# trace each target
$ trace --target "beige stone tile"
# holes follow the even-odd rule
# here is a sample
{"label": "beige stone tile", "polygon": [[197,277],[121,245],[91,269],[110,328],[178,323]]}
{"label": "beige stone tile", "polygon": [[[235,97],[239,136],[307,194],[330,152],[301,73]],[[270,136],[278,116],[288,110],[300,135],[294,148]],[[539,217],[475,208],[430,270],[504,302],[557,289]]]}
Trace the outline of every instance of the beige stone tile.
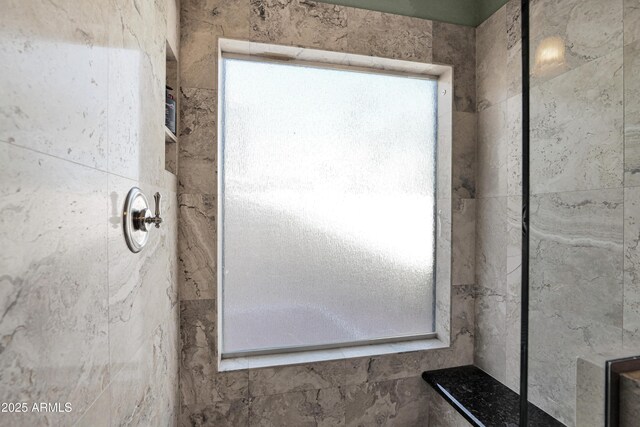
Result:
{"label": "beige stone tile", "polygon": [[344,392],[341,388],[335,387],[326,389],[305,391],[256,397],[251,400],[250,405],[249,425],[256,426],[345,426],[345,407]]}
{"label": "beige stone tile", "polygon": [[623,0],[624,9],[623,13],[624,37],[624,45],[630,44],[640,40],[640,0]]}
{"label": "beige stone tile", "polygon": [[[436,368],[473,364],[475,327],[475,285],[461,285],[452,287],[452,349],[440,350],[437,352],[444,355],[444,359],[440,360],[438,365],[430,365]],[[423,361],[431,356],[426,351],[423,355]],[[422,370],[427,370],[430,366],[421,365]]]}
{"label": "beige stone tile", "polygon": [[432,62],[432,21],[362,9],[348,8],[347,13],[348,21],[347,44],[349,53],[353,53],[423,62]]}
{"label": "beige stone tile", "polygon": [[623,67],[622,49],[533,88],[531,94],[531,174],[537,178],[531,181],[531,193],[542,193],[622,187],[623,161]]}
{"label": "beige stone tile", "polygon": [[345,51],[347,47],[347,15],[345,7],[307,0],[251,0],[250,9],[250,39],[255,41],[323,49],[335,51]]}
{"label": "beige stone tile", "polygon": [[228,401],[194,405],[183,405],[181,409],[180,420],[179,426],[184,427],[203,427],[207,426],[224,427],[237,427],[248,426],[249,422],[249,399],[238,399]]}
{"label": "beige stone tile", "polygon": [[436,228],[435,275],[436,279],[435,290],[435,331],[440,339],[448,345],[450,338],[450,317],[452,265],[452,199],[445,199],[443,200],[437,200]]}
{"label": "beige stone tile", "polygon": [[355,426],[378,425],[425,425],[427,418],[427,386],[419,376],[410,378],[349,386],[346,389],[346,399],[345,403],[346,415],[346,424]]}
{"label": "beige stone tile", "polygon": [[193,88],[182,88],[181,93],[181,123],[179,147],[179,163],[180,167],[178,173],[180,192],[192,194],[215,194],[217,190],[217,117],[216,106],[217,102],[216,91],[212,90]]}
{"label": "beige stone tile", "polygon": [[476,196],[480,198],[506,196],[508,191],[507,165],[508,151],[507,122],[507,105],[505,101],[478,112],[478,134]]}
{"label": "beige stone tile", "polygon": [[420,362],[423,354],[432,352],[433,351],[423,352],[416,352],[398,353],[385,355],[351,359],[346,360],[346,384],[354,385],[366,382],[371,383],[392,380],[417,376],[421,373],[420,368]]}
{"label": "beige stone tile", "polygon": [[216,199],[213,195],[189,194],[180,194],[179,199],[179,231],[178,248],[180,254],[179,261],[179,283],[181,300],[200,299],[215,299],[217,287],[216,267],[217,261],[216,227],[217,207]]}
{"label": "beige stone tile", "polygon": [[429,386],[427,390],[428,408],[428,427],[467,427],[472,426],[457,411],[455,408]]}
{"label": "beige stone tile", "polygon": [[506,6],[504,6],[476,28],[476,57],[477,109],[480,111],[506,100],[507,94],[507,27]]}
{"label": "beige stone tile", "polygon": [[[600,0],[537,0],[531,2],[530,9],[531,69],[533,73],[531,80],[532,87],[602,57],[622,47],[623,39],[622,15],[623,0],[614,0],[604,2]],[[565,59],[564,64],[552,67],[536,67],[535,56],[543,41],[549,37],[558,37],[564,42],[565,50]]]}
{"label": "beige stone tile", "polygon": [[183,0],[181,4],[181,30],[180,69],[181,87],[192,88],[215,89],[217,85],[217,62],[218,48],[217,41],[219,37],[233,38],[245,40],[249,38],[250,32],[250,0],[208,0],[204,1],[192,0]]}
{"label": "beige stone tile", "polygon": [[474,363],[483,370],[496,379],[504,383],[506,379],[506,297],[502,291],[478,286],[476,295],[475,316],[475,334]]}
{"label": "beige stone tile", "polygon": [[624,303],[623,308],[624,344],[625,348],[637,348],[640,343],[640,255],[638,252],[638,246],[640,242],[640,187],[624,188]]}
{"label": "beige stone tile", "polygon": [[257,369],[251,369],[249,373],[249,392],[252,397],[287,393],[297,391],[302,391],[331,388],[336,387],[345,383],[345,360],[337,360],[339,361],[322,362],[299,365]]}
{"label": "beige stone tile", "polygon": [[507,154],[507,162],[506,166],[507,172],[507,193],[509,196],[518,195],[522,195],[522,98],[519,94],[507,99],[506,108]]}
{"label": "beige stone tile", "polygon": [[521,42],[521,0],[509,0],[506,5],[506,20],[507,42],[507,49],[511,49]]}
{"label": "beige stone tile", "polygon": [[507,269],[507,244],[508,240],[507,229],[507,197],[498,197],[496,198],[480,199],[476,200],[476,236],[475,257],[476,283],[479,287],[496,290],[500,295],[504,296],[506,291]]}
{"label": "beige stone tile", "polygon": [[183,405],[201,404],[208,405],[212,403],[248,398],[249,374],[247,370],[221,372],[217,371],[216,322],[217,318],[215,300],[208,299],[181,301],[181,312],[180,323],[182,342],[180,387]]}
{"label": "beige stone tile", "polygon": [[460,112],[476,112],[476,102],[476,33],[475,28],[433,21],[433,42],[432,55],[434,63],[450,65],[454,67],[454,110]]}
{"label": "beige stone tile", "polygon": [[507,201],[507,230],[508,236],[506,261],[507,265],[506,320],[506,385],[519,394],[520,354],[520,346],[521,338],[520,334],[521,314],[521,263],[522,217],[522,201],[521,196],[508,196]]}
{"label": "beige stone tile", "polygon": [[453,214],[452,241],[452,264],[451,281],[452,285],[467,285],[475,283],[475,235],[476,199],[460,199],[454,201]]}
{"label": "beige stone tile", "polygon": [[622,349],[623,295],[623,197],[621,189],[535,195],[531,200],[530,317],[529,352],[529,378],[536,378],[528,384],[532,401],[565,424],[574,424],[576,393],[576,360],[581,355]]}
{"label": "beige stone tile", "polygon": [[624,183],[626,187],[640,185],[640,80],[638,76],[640,72],[640,40],[624,47],[624,66],[623,70],[624,78],[624,171]]}
{"label": "beige stone tile", "polygon": [[476,195],[476,167],[477,145],[477,115],[474,113],[464,113],[454,112],[453,116],[452,161],[452,198],[474,198]]}

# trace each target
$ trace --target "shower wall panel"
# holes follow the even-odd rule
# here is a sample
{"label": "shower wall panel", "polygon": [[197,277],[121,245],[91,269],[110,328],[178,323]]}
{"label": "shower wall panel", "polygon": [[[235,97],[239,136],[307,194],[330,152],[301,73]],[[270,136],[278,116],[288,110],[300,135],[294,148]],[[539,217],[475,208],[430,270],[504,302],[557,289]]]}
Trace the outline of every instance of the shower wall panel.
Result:
{"label": "shower wall panel", "polygon": [[[596,359],[603,353],[622,355],[635,347],[640,352],[636,336],[638,324],[635,320],[639,290],[636,284],[640,266],[636,263],[638,234],[635,229],[638,216],[633,139],[635,121],[632,72],[638,57],[634,55],[633,40],[639,5],[637,1],[566,0],[559,2],[548,0],[533,0],[531,4],[530,36],[531,40],[531,205],[529,367],[529,396],[531,401],[567,425],[576,425],[576,402],[586,391],[580,384],[589,384],[589,378],[576,378],[576,374],[595,370],[577,369],[579,358]],[[592,407],[601,407],[604,402],[592,402]]]}
{"label": "shower wall panel", "polygon": [[514,390],[518,391],[519,377],[520,317],[521,173],[522,162],[521,147],[521,82],[520,0],[511,0],[479,26],[476,31],[478,110],[477,116],[478,136],[476,244],[476,294],[475,317],[476,321],[474,362],[482,369]]}
{"label": "shower wall panel", "polygon": [[[9,425],[173,425],[177,422],[178,317],[177,294],[177,178],[165,172],[163,127],[166,12],[165,1],[12,1],[4,2],[0,22],[0,85],[3,89],[0,104],[0,256],[0,401],[70,403],[72,412],[2,413],[0,424]],[[158,190],[163,195],[162,228],[152,231],[148,245],[140,254],[130,253],[123,238],[121,213],[126,193],[137,185],[149,196]]]}
{"label": "shower wall panel", "polygon": [[[474,28],[309,1],[278,2],[262,0],[206,1],[187,0],[182,2],[181,59],[182,132],[180,136],[179,206],[180,212],[179,241],[179,272],[182,349],[181,358],[181,421],[183,425],[197,425],[204,420],[217,425],[259,424],[298,425],[311,422],[354,425],[393,422],[400,424],[423,424],[427,418],[428,387],[420,377],[422,370],[473,363],[473,340],[475,205],[476,107],[475,62],[475,32]],[[415,352],[277,367],[223,372],[217,372],[216,278],[217,196],[216,152],[217,136],[217,37],[281,44],[417,61],[454,65],[453,160],[453,185],[451,199],[452,207],[452,348],[437,351]]]}

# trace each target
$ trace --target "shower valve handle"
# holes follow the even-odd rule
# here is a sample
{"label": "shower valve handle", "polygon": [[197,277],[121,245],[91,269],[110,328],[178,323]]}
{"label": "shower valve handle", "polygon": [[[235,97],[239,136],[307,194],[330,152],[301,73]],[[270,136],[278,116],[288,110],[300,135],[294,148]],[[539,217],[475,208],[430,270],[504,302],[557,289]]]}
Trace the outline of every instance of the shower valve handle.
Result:
{"label": "shower valve handle", "polygon": [[157,191],[154,196],[155,206],[155,216],[153,217],[149,217],[145,218],[145,222],[149,224],[155,224],[155,228],[160,228],[160,225],[163,221],[160,215],[160,210],[161,194]]}

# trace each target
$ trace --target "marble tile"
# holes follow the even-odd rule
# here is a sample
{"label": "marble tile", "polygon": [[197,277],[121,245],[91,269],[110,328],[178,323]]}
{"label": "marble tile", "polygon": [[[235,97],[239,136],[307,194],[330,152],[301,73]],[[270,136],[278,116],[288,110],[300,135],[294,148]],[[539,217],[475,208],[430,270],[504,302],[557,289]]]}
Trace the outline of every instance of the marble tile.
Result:
{"label": "marble tile", "polygon": [[623,249],[623,193],[621,189],[537,195],[531,198],[530,284],[532,307],[579,317],[620,327],[622,326],[622,293],[623,279],[622,275]]}
{"label": "marble tile", "polygon": [[452,236],[452,199],[446,199],[437,201],[436,230],[436,248],[435,271],[436,282],[435,289],[435,331],[441,341],[448,345],[450,340],[450,310],[451,300]]}
{"label": "marble tile", "polygon": [[507,97],[510,98],[518,94],[522,93],[522,71],[521,48],[521,4],[520,0],[509,0],[506,6],[507,26]]}
{"label": "marble tile", "polygon": [[454,69],[454,111],[461,112],[476,112],[476,72],[475,68],[476,58],[476,33],[474,28],[441,22],[433,21],[433,42],[432,55],[434,63],[451,65]]}
{"label": "marble tile", "polygon": [[151,334],[177,303],[177,244],[176,240],[177,206],[176,194],[153,186],[139,185],[153,206],[153,195],[157,190],[163,195],[161,202],[161,215],[164,221],[160,228],[151,230],[148,243],[142,251],[136,254],[129,250],[123,237],[122,224],[122,211],[125,198],[131,187],[138,186],[135,181],[109,174],[108,183],[109,198],[108,251],[109,297],[109,342],[112,374],[116,372],[133,357],[139,347]]}
{"label": "marble tile", "polygon": [[640,40],[624,47],[624,99],[624,183],[627,187],[640,185],[640,79],[637,77],[640,72]]}
{"label": "marble tile", "polygon": [[420,352],[408,352],[369,357],[350,359],[346,360],[346,384],[354,385],[366,382],[372,383],[376,382],[392,380],[416,376],[420,374]]}
{"label": "marble tile", "polygon": [[419,376],[396,380],[350,386],[346,387],[346,399],[345,403],[346,415],[346,424],[350,426],[391,425],[425,425],[428,416],[427,399],[427,385]]}
{"label": "marble tile", "polygon": [[182,347],[181,354],[181,366],[180,387],[183,405],[206,404],[248,398],[249,374],[247,370],[221,372],[217,372],[216,333],[216,313],[215,300],[209,299],[181,301],[181,312],[180,323]]}
{"label": "marble tile", "polygon": [[112,425],[138,425],[173,426],[177,423],[178,409],[178,374],[177,307],[172,315],[156,329],[150,338],[145,341],[134,357],[129,360],[119,373],[115,375],[110,386],[111,394],[111,409]]}
{"label": "marble tile", "polygon": [[178,250],[180,254],[179,261],[180,265],[179,272],[180,300],[198,299],[209,299],[216,298],[217,281],[216,272],[217,255],[216,230],[217,202],[214,195],[182,194],[179,197],[179,233]]}
{"label": "marble tile", "polygon": [[475,202],[477,212],[476,223],[475,270],[476,284],[481,287],[497,290],[503,296],[506,291],[507,269],[507,246],[508,240],[507,229],[507,197],[498,197],[500,198],[479,199]]}
{"label": "marble tile", "polygon": [[[577,68],[589,62],[607,55],[622,47],[623,38],[622,15],[623,0],[615,0],[604,2],[600,0],[537,0],[531,2],[530,13],[531,65],[532,72],[531,83],[534,86],[566,72]],[[564,64],[552,67],[538,67],[535,62],[535,56],[543,41],[549,37],[558,37],[564,41],[565,53],[565,59]]]}
{"label": "marble tile", "polygon": [[216,110],[217,98],[215,90],[182,87],[181,92],[181,122],[179,152],[179,188],[181,193],[204,194],[214,194],[217,190],[217,115]]}
{"label": "marble tile", "polygon": [[67,0],[58,4],[42,1],[25,2],[13,1],[5,4],[0,22],[4,35],[0,44],[3,56],[0,72],[2,76],[3,100],[0,110],[0,141],[24,147],[106,171],[107,161],[107,114],[105,103],[107,98],[108,32],[104,24],[108,19],[110,12],[106,2],[82,5]]}
{"label": "marble tile", "polygon": [[507,150],[507,162],[506,166],[507,172],[507,193],[509,196],[522,195],[522,99],[521,95],[517,95],[508,99],[506,104]]}
{"label": "marble tile", "polygon": [[434,391],[432,387],[428,387],[427,393],[428,403],[428,427],[469,427],[471,426],[453,406],[442,398],[439,394]]}
{"label": "marble tile", "polygon": [[533,402],[566,424],[573,425],[575,414],[576,388],[576,358],[587,353],[595,353],[622,347],[622,329],[623,285],[622,270],[623,248],[623,198],[622,189],[539,195],[531,198],[530,318],[529,353],[529,391]]}
{"label": "marble tile", "polygon": [[[475,325],[475,285],[463,285],[461,286],[453,286],[452,291],[452,347],[455,355],[449,360],[457,365],[473,364]],[[421,365],[422,370],[427,370],[425,366]],[[425,353],[423,360],[428,357]],[[445,363],[439,366],[446,367]],[[446,350],[440,353],[446,353]]]}
{"label": "marble tile", "polygon": [[327,388],[329,389],[303,391],[257,397],[252,399],[250,403],[249,420],[249,426],[341,426],[345,425],[345,407],[344,392],[340,387]]}
{"label": "marble tile", "polygon": [[347,8],[348,30],[346,34],[348,51],[352,53],[422,62],[432,62],[432,21],[369,10],[354,8]]}
{"label": "marble tile", "polygon": [[[180,0],[181,30],[181,43],[184,44],[184,38],[192,29],[198,29],[232,38],[242,38],[246,36],[248,32],[249,20],[249,2],[246,0],[234,0],[230,1],[212,0]],[[186,86],[189,87],[199,87],[197,86]]]}
{"label": "marble tile", "polygon": [[624,44],[626,45],[640,40],[640,0],[623,0],[624,9],[623,13],[624,39]]}
{"label": "marble tile", "polygon": [[507,55],[507,97],[509,98],[522,93],[522,62],[521,53],[522,46],[520,40],[513,47],[508,50]]}
{"label": "marble tile", "polygon": [[640,371],[626,373],[621,375],[620,380],[620,418],[619,422],[621,427],[633,427],[640,419]]}
{"label": "marble tile", "polygon": [[622,185],[623,145],[623,103],[622,49],[610,54],[534,88],[531,93],[531,171],[536,177],[531,183],[531,193],[542,193],[618,187]]}
{"label": "marble tile", "polygon": [[452,215],[453,219],[452,234],[452,266],[451,281],[452,285],[465,285],[475,283],[475,231],[476,199],[460,199],[454,201],[454,205]]}
{"label": "marble tile", "polygon": [[624,336],[624,346],[627,348],[638,348],[640,345],[640,256],[638,249],[640,242],[640,187],[624,188],[624,291],[623,322],[625,335]]}
{"label": "marble tile", "polygon": [[576,425],[587,427],[600,427],[605,425],[605,387],[601,386],[605,383],[605,373],[604,364],[597,364],[590,360],[581,357],[577,359],[576,374]]}
{"label": "marble tile", "polygon": [[521,264],[522,242],[522,201],[521,196],[509,196],[507,200],[507,232],[508,236],[506,261],[507,265],[506,321],[506,385],[519,394],[520,354],[520,347],[521,337],[520,333],[521,317]]}
{"label": "marble tile", "polygon": [[108,123],[108,147],[107,164],[109,172],[135,180],[156,185],[160,184],[161,174],[165,167],[165,155],[164,132],[162,124],[157,118],[164,116],[165,82],[165,43],[164,31],[149,31],[149,28],[166,28],[166,19],[161,9],[153,2],[143,2],[137,3],[121,0],[112,0],[114,7],[109,29],[108,70],[108,95],[106,100]]}
{"label": "marble tile", "polygon": [[502,383],[506,382],[506,297],[504,293],[494,289],[478,286],[475,301],[475,336],[474,359],[475,365]]}
{"label": "marble tile", "polygon": [[217,85],[217,62],[218,48],[217,43],[218,37],[224,37],[249,40],[250,28],[249,16],[250,12],[250,0],[235,0],[231,1],[217,0],[183,0],[180,2],[181,10],[180,75],[182,88],[192,88],[215,89]]}
{"label": "marble tile", "polygon": [[191,405],[183,406],[181,410],[179,426],[183,427],[204,427],[208,426],[223,427],[235,427],[248,426],[249,422],[249,399],[240,399],[208,404]]}
{"label": "marble tile", "polygon": [[68,414],[40,413],[19,414],[10,420],[23,425],[48,424],[72,424],[98,397],[109,382],[108,351],[107,235],[105,219],[107,175],[97,170],[0,142],[0,243],[4,249],[0,255],[0,335],[2,343],[0,347],[0,397],[3,402],[27,401],[32,402],[70,402],[74,411]]}
{"label": "marble tile", "polygon": [[576,364],[579,356],[596,348],[616,349],[620,347],[620,330],[597,321],[581,320],[558,313],[544,313],[533,307],[530,311],[530,331],[535,331],[529,335],[529,380],[528,387],[530,400],[546,412],[566,425],[575,425],[576,397]]}
{"label": "marble tile", "polygon": [[508,188],[507,169],[508,148],[507,125],[507,102],[502,102],[478,112],[478,136],[476,196],[480,198],[502,196],[507,195]]}
{"label": "marble tile", "polygon": [[215,162],[217,151],[217,126],[218,122],[217,111],[217,90],[184,87],[181,91],[181,103],[180,119],[181,127],[179,136],[180,138],[181,160],[186,161],[191,157],[196,158],[201,158],[211,162]]}
{"label": "marble tile", "polygon": [[250,0],[250,38],[255,41],[289,45],[293,45],[337,51],[347,51],[347,12],[345,7],[319,2],[304,0]]}
{"label": "marble tile", "polygon": [[454,112],[453,116],[452,157],[452,198],[475,198],[476,194],[476,165],[477,143],[477,116],[473,113],[464,113]]}
{"label": "marble tile", "polygon": [[477,110],[480,111],[506,100],[507,94],[507,25],[506,6],[504,6],[476,28],[476,71],[477,93]]}
{"label": "marble tile", "polygon": [[249,393],[251,397],[286,393],[298,391],[303,391],[329,388],[336,387],[345,383],[345,360],[334,361],[290,366],[256,369],[249,370]]}
{"label": "marble tile", "polygon": [[506,21],[507,43],[507,49],[513,49],[521,40],[521,2],[518,0],[509,0],[506,5]]}
{"label": "marble tile", "polygon": [[74,426],[75,427],[111,427],[111,390],[109,385],[96,400],[85,412]]}

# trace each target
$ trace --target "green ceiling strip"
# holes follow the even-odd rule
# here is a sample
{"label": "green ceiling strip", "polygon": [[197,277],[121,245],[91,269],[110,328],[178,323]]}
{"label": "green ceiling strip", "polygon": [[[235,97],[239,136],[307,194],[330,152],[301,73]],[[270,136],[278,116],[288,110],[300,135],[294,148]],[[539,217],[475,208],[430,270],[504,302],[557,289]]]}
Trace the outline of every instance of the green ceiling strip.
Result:
{"label": "green ceiling strip", "polygon": [[477,26],[508,1],[506,0],[322,0],[323,2],[365,9],[446,22],[470,26]]}

